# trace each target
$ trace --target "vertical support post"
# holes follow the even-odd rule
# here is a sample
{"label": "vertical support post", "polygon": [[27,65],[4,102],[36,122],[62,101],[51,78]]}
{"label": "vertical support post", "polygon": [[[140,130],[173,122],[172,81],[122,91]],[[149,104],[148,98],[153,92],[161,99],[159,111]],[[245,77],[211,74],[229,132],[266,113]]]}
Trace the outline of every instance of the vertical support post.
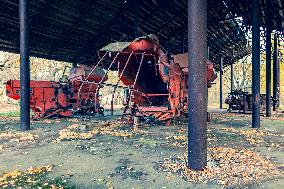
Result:
{"label": "vertical support post", "polygon": [[223,57],[221,57],[220,66],[220,110],[224,109],[223,108],[222,104],[223,106],[223,77],[222,79],[223,73]]}
{"label": "vertical support post", "polygon": [[115,114],[114,113],[114,93],[113,91],[111,102],[111,115]]}
{"label": "vertical support post", "polygon": [[233,92],[234,88],[234,83],[233,85],[234,79],[234,74],[233,65],[233,61],[230,66],[230,75],[231,81],[230,82],[230,86],[231,94]]}
{"label": "vertical support post", "polygon": [[28,9],[28,0],[20,0],[19,3],[19,7],[20,29],[20,89],[21,87],[20,97],[21,101],[20,102],[20,126],[22,131],[30,130],[30,66],[29,53],[30,55],[29,48],[29,30]]}
{"label": "vertical support post", "polygon": [[202,170],[207,164],[207,81],[206,77],[207,73],[207,59],[206,61],[207,53],[207,0],[188,0],[188,44],[189,60],[188,64],[189,70],[188,77],[188,88],[190,89],[188,93],[188,165],[191,169],[198,170]]}
{"label": "vertical support post", "polygon": [[260,35],[259,14],[259,4],[260,4],[259,0],[252,0],[253,7],[252,8],[252,127],[255,128],[260,128]]}
{"label": "vertical support post", "polygon": [[276,111],[277,108],[279,103],[279,97],[280,87],[279,83],[280,79],[280,69],[278,57],[278,36],[275,32],[274,37],[274,43],[273,60],[273,97],[274,101],[273,106],[273,111]]}
{"label": "vertical support post", "polygon": [[267,26],[266,35],[266,117],[271,117],[271,30],[270,26]]}

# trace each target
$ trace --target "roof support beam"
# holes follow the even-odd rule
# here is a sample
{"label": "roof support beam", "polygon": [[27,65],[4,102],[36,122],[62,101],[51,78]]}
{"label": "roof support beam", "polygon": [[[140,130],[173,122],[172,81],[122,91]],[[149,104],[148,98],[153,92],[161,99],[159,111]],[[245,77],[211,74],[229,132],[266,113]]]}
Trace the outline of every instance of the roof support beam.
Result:
{"label": "roof support beam", "polygon": [[188,88],[190,89],[188,92],[188,165],[191,169],[198,170],[202,170],[207,164],[207,81],[206,77],[207,73],[207,6],[207,0],[188,0],[188,46],[189,58],[188,67],[190,68],[188,74]]}
{"label": "roof support beam", "polygon": [[19,6],[20,28],[20,90],[20,96],[21,100],[20,105],[20,126],[22,131],[30,130],[30,75],[29,44],[29,28],[28,7],[28,0],[20,0],[19,2]]}
{"label": "roof support beam", "polygon": [[259,0],[252,0],[252,52],[252,127],[255,128],[260,128],[260,25],[259,16],[260,4]]}

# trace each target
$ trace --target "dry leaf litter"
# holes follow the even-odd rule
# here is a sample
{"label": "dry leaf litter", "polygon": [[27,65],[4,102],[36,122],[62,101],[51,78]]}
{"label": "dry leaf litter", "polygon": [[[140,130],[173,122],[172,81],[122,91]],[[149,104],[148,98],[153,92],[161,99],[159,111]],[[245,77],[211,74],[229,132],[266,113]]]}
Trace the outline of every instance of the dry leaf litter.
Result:
{"label": "dry leaf litter", "polygon": [[170,171],[174,173],[178,173],[184,178],[189,181],[194,182],[201,182],[206,183],[211,182],[219,184],[225,187],[241,187],[250,184],[254,183],[258,183],[262,181],[270,178],[283,177],[283,173],[279,167],[282,165],[277,165],[273,163],[268,159],[253,152],[253,151],[245,149],[241,149],[225,148],[220,147],[218,148],[209,148],[208,157],[208,166],[202,171],[193,171],[187,167],[187,156],[178,156],[173,158],[167,159],[161,164],[160,168],[164,171]]}
{"label": "dry leaf litter", "polygon": [[0,187],[5,188],[9,187],[7,188],[15,187],[17,182],[35,183],[36,182],[36,178],[32,177],[34,175],[44,174],[53,171],[54,166],[50,165],[46,165],[48,166],[35,167],[31,167],[25,170],[26,171],[21,171],[17,170],[5,173],[4,174],[0,176]]}
{"label": "dry leaf litter", "polygon": [[284,135],[278,134],[274,134],[267,131],[261,130],[257,130],[253,129],[249,130],[240,130],[233,128],[221,128],[220,130],[237,134],[245,136],[247,141],[251,144],[259,144],[264,142],[264,136],[268,136],[283,137]]}
{"label": "dry leaf litter", "polygon": [[[131,137],[136,134],[139,133],[141,134],[146,132],[141,130],[135,131],[136,132],[121,129],[121,124],[118,122],[107,122],[105,123],[99,123],[100,127],[98,127],[89,131],[84,131],[80,130],[80,125],[78,124],[73,124],[63,129],[59,132],[59,136],[57,142],[61,140],[70,139],[92,139],[97,135],[107,135],[121,137]],[[96,123],[94,123],[93,126],[96,126]]]}

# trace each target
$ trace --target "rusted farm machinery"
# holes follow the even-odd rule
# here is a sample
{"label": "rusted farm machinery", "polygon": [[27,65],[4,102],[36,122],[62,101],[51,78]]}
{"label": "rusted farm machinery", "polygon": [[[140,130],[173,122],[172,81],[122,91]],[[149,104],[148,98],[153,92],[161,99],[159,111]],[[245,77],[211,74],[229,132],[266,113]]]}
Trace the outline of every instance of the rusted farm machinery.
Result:
{"label": "rusted farm machinery", "polygon": [[[188,93],[188,69],[188,54],[171,55],[164,52],[159,43],[157,36],[153,35],[148,35],[150,36],[141,37],[131,42],[118,42],[109,44],[100,50],[98,52],[100,59],[100,63],[96,66],[103,66],[107,71],[112,70],[118,71],[118,79],[116,85],[114,85],[113,94],[116,90],[120,81],[124,84],[124,107],[123,118],[128,117],[127,121],[132,122],[137,118],[153,117],[160,121],[167,121],[176,117],[184,117],[187,115]],[[208,61],[207,66],[207,84],[209,88],[217,76],[212,63]]]}
{"label": "rusted farm machinery", "polygon": [[[74,112],[87,113],[103,113],[103,109],[99,103],[99,86],[89,82],[107,81],[107,78],[104,73],[105,73],[102,67],[98,67],[94,70],[93,67],[85,66],[79,66],[71,69],[71,71],[67,81],[61,81],[57,82],[51,81],[30,81],[31,92],[30,93],[30,107],[34,114],[35,119],[41,118],[45,118],[50,117],[55,115],[66,116],[71,116]],[[16,100],[20,99],[20,80],[9,80],[6,85],[6,90],[7,96]]]}
{"label": "rusted farm machinery", "polygon": [[[117,83],[113,85],[112,96],[113,98],[117,88],[124,88],[124,103],[123,119],[131,123],[137,118],[152,117],[160,121],[167,121],[176,117],[184,117],[187,115],[188,95],[188,89],[188,53],[173,55],[166,53],[159,44],[157,36],[153,35],[146,36],[138,38],[131,42],[118,42],[109,44],[98,51],[99,61],[94,67],[82,66],[73,68],[67,82],[37,81],[31,81],[31,108],[35,113],[35,118],[42,118],[54,115],[69,116],[77,111],[84,112],[97,112],[101,113],[103,110],[99,104],[99,88],[106,85],[107,75],[110,70],[118,71]],[[7,95],[12,98],[16,99],[20,99],[20,84],[18,80],[12,80],[7,82]],[[212,63],[208,61],[207,66],[207,87],[211,87],[212,83],[217,77]],[[121,81],[124,85],[118,85]],[[124,118],[128,115],[128,119]]]}
{"label": "rusted farm machinery", "polygon": [[[226,111],[230,112],[245,113],[250,113],[252,110],[252,94],[245,92],[241,90],[233,90],[228,96],[225,100],[225,103],[229,105],[228,110]],[[260,110],[264,112],[266,108],[266,94],[260,94]],[[278,102],[278,100],[274,100],[273,97],[271,97],[272,103],[273,101],[272,105],[273,107],[273,104]]]}

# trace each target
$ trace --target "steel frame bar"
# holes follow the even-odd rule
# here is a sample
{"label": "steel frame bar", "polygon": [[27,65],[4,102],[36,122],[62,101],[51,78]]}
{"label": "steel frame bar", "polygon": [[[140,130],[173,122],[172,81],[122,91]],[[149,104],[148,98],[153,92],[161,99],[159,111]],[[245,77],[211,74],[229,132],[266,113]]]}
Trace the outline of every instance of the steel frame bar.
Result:
{"label": "steel frame bar", "polygon": [[252,127],[255,128],[260,128],[260,31],[259,10],[260,4],[259,0],[253,0],[252,3],[253,7],[252,8]]}
{"label": "steel frame bar", "polygon": [[188,92],[188,161],[188,165],[190,169],[197,170],[201,170],[206,167],[207,163],[207,81],[206,77],[207,73],[207,0],[188,0],[188,46],[189,58],[188,67],[190,68],[188,71],[188,88],[190,89]]}
{"label": "steel frame bar", "polygon": [[95,70],[99,64],[102,64],[102,62],[108,53],[107,51],[99,61],[88,75],[83,81],[83,79],[81,80],[82,82],[78,91],[78,100],[77,104],[78,102],[78,108],[79,106],[79,101],[82,99],[80,99],[81,97],[80,96],[83,85],[85,85],[85,83],[91,83],[87,81],[88,79]]}
{"label": "steel frame bar", "polygon": [[134,89],[139,75],[140,73],[141,68],[144,58],[144,53],[141,58],[137,72],[135,78],[133,86]]}
{"label": "steel frame bar", "polygon": [[[129,56],[126,63],[125,64],[120,75],[119,74],[119,78],[116,84],[113,89],[112,93],[111,106],[111,115],[113,115],[113,103],[114,95],[116,91],[118,85],[125,70],[134,52],[132,51]],[[119,70],[119,66],[118,64],[118,68]]]}
{"label": "steel frame bar", "polygon": [[20,102],[20,127],[22,131],[30,130],[30,61],[29,57],[30,53],[29,46],[29,19],[28,14],[29,16],[28,9],[29,9],[28,0],[20,0],[19,3],[19,7],[20,29],[20,89],[21,87],[20,97],[21,101]]}
{"label": "steel frame bar", "polygon": [[[109,66],[104,75],[98,84],[96,88],[95,97],[95,103],[97,100],[97,94],[101,85],[108,73],[110,69],[115,62],[117,58],[120,54],[120,52],[118,52]],[[96,108],[96,102],[95,104],[95,110]]]}

